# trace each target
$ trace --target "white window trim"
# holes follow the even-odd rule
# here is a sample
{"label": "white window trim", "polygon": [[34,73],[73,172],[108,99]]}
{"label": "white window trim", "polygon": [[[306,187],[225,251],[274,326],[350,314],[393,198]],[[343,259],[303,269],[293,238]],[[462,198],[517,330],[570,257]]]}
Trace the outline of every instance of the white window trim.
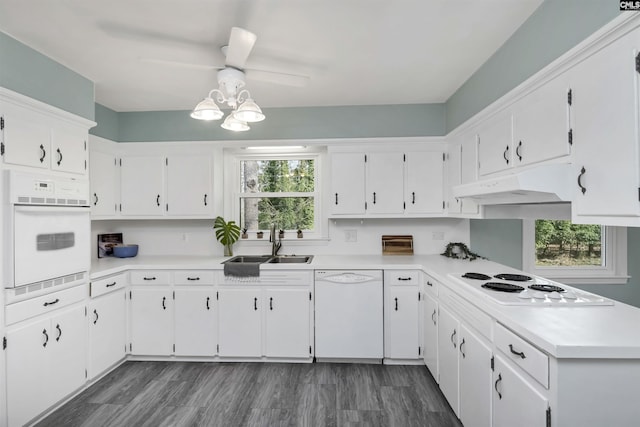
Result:
{"label": "white window trim", "polygon": [[[236,151],[226,153],[225,167],[225,189],[234,189],[229,194],[228,203],[225,209],[225,214],[239,223],[240,219],[240,199],[260,196],[271,197],[306,196],[314,197],[314,221],[315,231],[304,230],[303,239],[298,239],[295,230],[286,230],[284,240],[301,243],[313,241],[328,240],[322,218],[324,218],[322,189],[323,171],[323,153],[310,150],[306,148],[284,152],[241,153]],[[275,193],[267,192],[249,196],[240,192],[241,185],[240,180],[240,163],[245,160],[278,160],[301,159],[299,158],[314,159],[314,191],[309,193],[294,193],[282,192]],[[265,236],[259,240],[256,235],[256,230],[250,230],[248,238],[241,241],[246,242],[263,242],[269,239],[268,230],[262,230]]]}
{"label": "white window trim", "polygon": [[605,266],[563,267],[540,268],[535,266],[535,220],[526,218],[523,222],[523,270],[529,273],[570,285],[593,284],[626,284],[630,276],[627,275],[627,231],[625,227],[615,227],[607,226],[605,234]]}

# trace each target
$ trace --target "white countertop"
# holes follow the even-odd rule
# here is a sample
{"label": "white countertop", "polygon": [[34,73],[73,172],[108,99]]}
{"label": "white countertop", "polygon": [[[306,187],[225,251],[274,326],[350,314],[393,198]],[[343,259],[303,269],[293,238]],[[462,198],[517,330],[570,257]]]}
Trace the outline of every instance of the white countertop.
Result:
{"label": "white countertop", "polygon": [[[347,270],[366,269],[420,269],[468,300],[504,325],[554,357],[561,358],[640,358],[640,309],[616,301],[613,306],[587,306],[567,308],[551,307],[505,306],[482,297],[470,289],[448,278],[448,274],[472,271],[481,273],[494,274],[498,272],[518,272],[513,269],[490,261],[478,259],[473,261],[451,259],[438,255],[391,256],[375,255],[315,255],[311,264],[289,264],[285,265],[261,264],[260,269],[314,270],[327,269]],[[228,257],[174,256],[121,258],[107,258],[93,260],[91,274],[92,279],[132,269],[223,269],[222,263]]]}

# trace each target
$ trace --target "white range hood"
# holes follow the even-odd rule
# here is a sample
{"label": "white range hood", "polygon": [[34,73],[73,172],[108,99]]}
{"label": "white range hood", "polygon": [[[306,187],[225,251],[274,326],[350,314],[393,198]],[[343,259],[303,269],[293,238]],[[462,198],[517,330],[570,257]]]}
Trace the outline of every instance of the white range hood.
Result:
{"label": "white range hood", "polygon": [[571,164],[551,164],[549,165],[542,165],[523,170],[515,171],[499,176],[484,179],[471,183],[454,186],[452,190],[454,197],[471,199],[481,205],[519,204],[570,202],[573,191],[572,185],[573,184]]}

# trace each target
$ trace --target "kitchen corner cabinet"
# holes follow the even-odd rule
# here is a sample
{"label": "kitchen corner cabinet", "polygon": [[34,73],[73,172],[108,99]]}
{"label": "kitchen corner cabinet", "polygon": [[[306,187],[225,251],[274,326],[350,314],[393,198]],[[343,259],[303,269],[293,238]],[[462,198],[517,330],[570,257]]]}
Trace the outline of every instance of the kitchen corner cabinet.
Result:
{"label": "kitchen corner cabinet", "polygon": [[423,356],[424,362],[434,379],[438,379],[438,302],[437,297],[439,284],[430,277],[424,274],[423,287],[424,285],[423,302],[423,317],[424,321],[423,326]]}
{"label": "kitchen corner cabinet", "polygon": [[573,90],[574,129],[573,136],[574,147],[573,158],[575,192],[572,204],[572,221],[576,223],[595,223],[609,225],[640,225],[640,201],[639,197],[640,177],[639,148],[637,123],[638,119],[638,71],[637,60],[640,47],[640,30],[636,29],[603,48],[570,70]]}
{"label": "kitchen corner cabinet", "polygon": [[0,94],[0,127],[3,134],[2,149],[4,163],[60,172],[82,175],[86,174],[88,169],[88,151],[87,144],[88,130],[94,123],[58,109],[17,94],[9,94],[9,91],[3,90]]}
{"label": "kitchen corner cabinet", "polygon": [[411,216],[441,215],[444,211],[444,148],[434,147],[432,151],[416,149],[410,146],[402,146],[393,151],[352,149],[353,151],[330,150],[330,213],[331,217],[358,218],[366,217],[389,218]]}
{"label": "kitchen corner cabinet", "polygon": [[[203,271],[194,272],[182,271],[174,272],[175,288],[175,356],[211,356],[216,354],[217,332],[217,314],[216,293],[213,287],[213,272]],[[196,282],[198,286],[190,284]]]}
{"label": "kitchen corner cabinet", "polygon": [[[473,133],[464,135],[451,142],[448,153],[448,174],[449,180],[448,185],[449,189],[460,184],[465,184],[477,181],[478,167],[478,150],[477,135]],[[447,212],[456,216],[471,217],[477,217],[480,211],[478,204],[471,199],[455,198],[450,190],[447,205]]]}
{"label": "kitchen corner cabinet", "polygon": [[384,358],[389,359],[420,359],[422,355],[422,344],[420,338],[420,302],[421,298],[420,285],[420,271],[400,271],[386,270],[384,274],[384,337]]}
{"label": "kitchen corner cabinet", "polygon": [[[130,292],[130,322],[131,344],[130,351],[132,355],[159,356],[167,356],[173,354],[174,334],[174,304],[173,293],[169,287],[159,285],[169,285],[168,281],[163,283],[162,276],[170,274],[166,272],[135,272],[142,273],[142,280],[146,278],[154,285],[138,286],[133,286]],[[132,279],[132,285],[136,282]],[[155,277],[155,281],[150,280]]]}
{"label": "kitchen corner cabinet", "polygon": [[90,151],[90,179],[91,195],[90,199],[91,213],[92,218],[103,217],[112,217],[117,214],[119,203],[119,172],[116,155],[108,152],[99,151],[92,148]]}
{"label": "kitchen corner cabinet", "polygon": [[[84,305],[78,304],[62,308],[43,316],[21,322],[7,328],[6,371],[7,386],[8,422],[10,426],[23,425],[82,386],[86,379],[85,361],[86,339],[87,334]],[[63,302],[65,297],[59,297]]]}

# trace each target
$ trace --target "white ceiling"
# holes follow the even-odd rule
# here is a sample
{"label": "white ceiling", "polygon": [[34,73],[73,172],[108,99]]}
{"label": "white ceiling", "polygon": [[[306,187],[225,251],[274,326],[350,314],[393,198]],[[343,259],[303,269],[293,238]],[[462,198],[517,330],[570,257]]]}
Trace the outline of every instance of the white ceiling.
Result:
{"label": "white ceiling", "polygon": [[259,69],[307,75],[310,79],[307,87],[292,87],[248,79],[246,87],[261,107],[407,104],[444,102],[499,48],[543,1],[538,0],[110,0],[0,0],[0,30],[95,82],[96,101],[117,111],[189,110],[217,84],[215,70],[181,67],[142,60],[153,59],[201,64],[223,64],[225,60],[219,48],[227,43],[232,25],[257,33],[258,39],[245,66]]}

